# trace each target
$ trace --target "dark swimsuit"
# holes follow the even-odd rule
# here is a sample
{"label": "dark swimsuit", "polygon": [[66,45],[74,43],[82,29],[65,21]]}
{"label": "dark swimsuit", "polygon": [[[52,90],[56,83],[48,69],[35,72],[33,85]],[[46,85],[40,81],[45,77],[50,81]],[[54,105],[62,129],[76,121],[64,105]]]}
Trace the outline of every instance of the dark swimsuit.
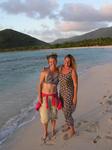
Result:
{"label": "dark swimsuit", "polygon": [[57,85],[59,81],[59,78],[58,80],[59,73],[57,72],[58,73],[53,73],[49,71],[47,76],[45,80],[45,83],[49,83]]}

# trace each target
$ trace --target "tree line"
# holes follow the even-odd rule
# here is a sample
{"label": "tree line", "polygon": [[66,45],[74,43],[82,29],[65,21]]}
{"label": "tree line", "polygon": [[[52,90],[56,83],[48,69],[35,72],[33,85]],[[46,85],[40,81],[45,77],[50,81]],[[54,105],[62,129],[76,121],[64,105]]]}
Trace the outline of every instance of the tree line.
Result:
{"label": "tree line", "polygon": [[112,45],[112,38],[108,37],[109,38],[103,38],[91,39],[74,42],[73,41],[69,42],[71,41],[68,42],[65,42],[61,44],[51,44],[44,46],[46,45],[37,45],[33,46],[17,47],[4,49],[0,49],[0,52],[11,51],[21,51],[30,50],[34,50],[49,49],[62,48],[77,47],[81,47],[96,46],[105,46]]}

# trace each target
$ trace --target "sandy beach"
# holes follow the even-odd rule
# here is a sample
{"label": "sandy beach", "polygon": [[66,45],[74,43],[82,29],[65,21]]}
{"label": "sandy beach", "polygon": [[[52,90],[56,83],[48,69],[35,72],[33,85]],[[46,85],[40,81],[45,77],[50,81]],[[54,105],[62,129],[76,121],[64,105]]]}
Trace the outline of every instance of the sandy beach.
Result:
{"label": "sandy beach", "polygon": [[[73,50],[83,49],[90,48],[88,49],[101,48],[112,48],[112,45],[101,46],[95,45],[97,46],[83,46],[79,47],[81,46],[77,47],[73,47],[63,48],[64,47],[56,48],[52,49],[54,50],[58,50],[63,49],[64,50],[73,49],[71,50],[75,49]],[[50,49],[45,49],[48,50]]]}
{"label": "sandy beach", "polygon": [[[59,111],[58,115],[57,126],[57,130],[56,137],[55,137],[50,140],[45,144],[42,144],[40,139],[41,139],[42,134],[41,125],[39,118],[39,114],[37,111],[35,115],[36,118],[30,123],[18,129],[14,134],[10,136],[6,142],[1,145],[0,150],[42,150],[47,149],[62,150],[62,149],[66,150],[70,149],[71,150],[85,150],[83,149],[90,150],[111,150],[112,148],[112,64],[104,64],[106,65],[102,65],[94,67],[90,69],[79,77],[78,101],[77,107],[75,113],[73,114],[75,122],[75,126],[77,131],[76,135],[74,136],[70,139],[66,141],[64,141],[62,137],[63,135],[62,131],[62,126],[64,122],[64,117],[62,111]],[[50,131],[50,127],[49,125],[49,129]]]}

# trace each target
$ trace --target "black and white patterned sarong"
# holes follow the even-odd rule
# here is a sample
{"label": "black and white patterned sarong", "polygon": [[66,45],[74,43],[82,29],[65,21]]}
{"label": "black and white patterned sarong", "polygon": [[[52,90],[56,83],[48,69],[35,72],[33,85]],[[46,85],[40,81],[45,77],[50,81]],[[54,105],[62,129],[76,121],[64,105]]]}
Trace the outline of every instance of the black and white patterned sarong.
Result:
{"label": "black and white patterned sarong", "polygon": [[68,74],[64,74],[60,73],[59,76],[59,83],[60,87],[59,94],[60,92],[60,97],[63,103],[63,108],[66,124],[69,126],[73,126],[74,124],[74,120],[72,116],[73,110],[73,101],[74,91],[74,87],[72,77],[72,72],[71,70]]}

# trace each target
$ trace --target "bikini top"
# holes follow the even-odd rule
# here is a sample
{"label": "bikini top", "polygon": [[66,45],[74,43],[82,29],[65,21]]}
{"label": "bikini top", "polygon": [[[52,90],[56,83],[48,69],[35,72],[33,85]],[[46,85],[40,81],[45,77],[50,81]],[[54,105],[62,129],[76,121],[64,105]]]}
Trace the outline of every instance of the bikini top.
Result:
{"label": "bikini top", "polygon": [[49,71],[47,76],[45,80],[45,83],[49,83],[57,85],[59,81],[58,77],[59,75],[59,73],[57,73],[59,72],[53,73]]}

